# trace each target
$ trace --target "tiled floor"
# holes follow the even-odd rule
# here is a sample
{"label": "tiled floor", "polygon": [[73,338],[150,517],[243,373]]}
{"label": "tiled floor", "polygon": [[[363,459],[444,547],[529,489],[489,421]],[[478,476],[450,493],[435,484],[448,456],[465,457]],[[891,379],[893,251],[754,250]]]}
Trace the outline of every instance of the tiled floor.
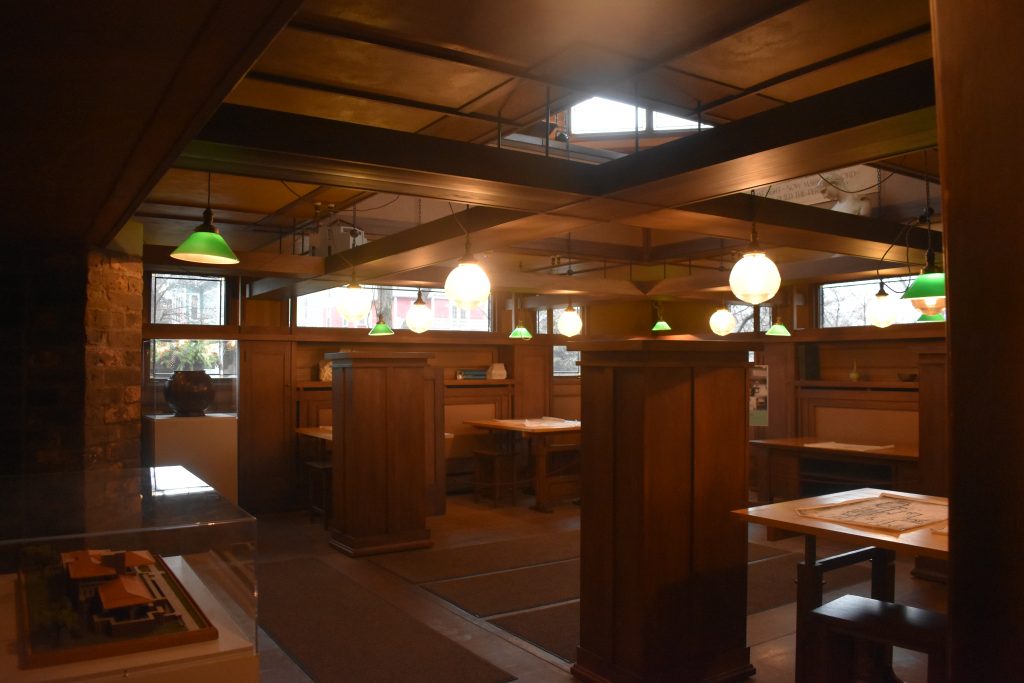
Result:
{"label": "tiled floor", "polygon": [[[297,553],[318,555],[338,571],[440,633],[528,683],[565,683],[572,680],[567,663],[403,580],[372,563],[346,557],[327,546],[327,535],[319,522],[311,522],[305,514],[295,513],[260,517],[260,556],[264,559],[279,559]],[[579,508],[570,504],[560,506],[550,515],[529,510],[529,500],[523,500],[515,507],[498,507],[473,503],[471,497],[450,496],[447,514],[428,519],[436,548],[444,548],[525,537],[548,531],[566,530],[579,528]],[[791,604],[751,615],[748,619],[748,641],[757,675],[750,680],[760,683],[787,683],[793,680],[795,606]],[[945,586],[911,578],[912,557],[897,560],[897,599],[902,602],[945,610]],[[263,683],[286,683],[310,681],[303,671],[260,630],[261,671]],[[909,683],[925,680],[924,659],[916,653],[896,649],[893,668]],[[801,538],[766,541],[762,527],[750,527],[750,540],[801,552]],[[867,583],[843,588],[841,592],[868,593]]]}

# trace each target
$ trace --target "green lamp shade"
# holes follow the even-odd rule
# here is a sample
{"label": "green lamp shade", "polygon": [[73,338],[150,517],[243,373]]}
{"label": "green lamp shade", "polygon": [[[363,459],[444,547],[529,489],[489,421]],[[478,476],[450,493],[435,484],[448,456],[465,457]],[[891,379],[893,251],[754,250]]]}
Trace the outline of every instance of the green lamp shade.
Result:
{"label": "green lamp shade", "polygon": [[379,320],[370,331],[368,336],[381,336],[394,335],[394,331],[382,320]]}
{"label": "green lamp shade", "polygon": [[941,314],[923,314],[915,321],[921,323],[928,322],[944,322],[946,317]]}
{"label": "green lamp shade", "polygon": [[509,336],[510,339],[530,340],[533,336],[529,330],[520,322],[512,331]]}
{"label": "green lamp shade", "polygon": [[913,299],[945,297],[945,276],[943,272],[922,272],[914,281],[911,285],[904,293],[901,298],[906,299]]}
{"label": "green lamp shade", "polygon": [[926,315],[938,315],[946,308],[945,287],[945,280],[944,273],[930,270],[926,268],[915,280],[902,296],[902,298],[909,300],[914,307]]}
{"label": "green lamp shade", "polygon": [[666,321],[659,319],[651,328],[652,332],[656,332],[671,331],[672,329]]}
{"label": "green lamp shade", "polygon": [[198,263],[226,265],[239,263],[239,259],[231,249],[221,235],[216,231],[200,226],[179,246],[171,253],[171,257],[179,260]]}
{"label": "green lamp shade", "polygon": [[765,333],[766,335],[771,336],[791,336],[791,334],[787,328],[780,322],[775,322]]}

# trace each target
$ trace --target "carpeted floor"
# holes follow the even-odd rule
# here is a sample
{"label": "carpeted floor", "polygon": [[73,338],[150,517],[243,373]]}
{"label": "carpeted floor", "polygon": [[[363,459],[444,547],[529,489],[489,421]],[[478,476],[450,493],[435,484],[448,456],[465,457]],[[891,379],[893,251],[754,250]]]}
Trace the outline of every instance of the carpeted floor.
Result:
{"label": "carpeted floor", "polygon": [[418,550],[390,554],[369,559],[374,563],[413,583],[417,584],[525,567],[575,558],[579,558],[579,530],[543,534],[512,540],[435,550]]}
{"label": "carpeted floor", "polygon": [[[458,607],[548,651],[567,661],[574,661],[579,630],[579,532],[573,531],[521,539],[433,551],[415,551],[377,558],[372,560]],[[748,613],[755,613],[795,601],[795,569],[802,556],[773,546],[748,543]],[[826,591],[869,580],[870,571],[866,566],[855,566],[828,573]]]}
{"label": "carpeted floor", "polygon": [[504,683],[515,678],[365,590],[317,558],[306,557],[259,564],[257,569],[260,591],[260,624],[271,636],[314,680],[326,683],[341,680],[369,683],[392,683],[396,681],[414,681],[418,683]]}

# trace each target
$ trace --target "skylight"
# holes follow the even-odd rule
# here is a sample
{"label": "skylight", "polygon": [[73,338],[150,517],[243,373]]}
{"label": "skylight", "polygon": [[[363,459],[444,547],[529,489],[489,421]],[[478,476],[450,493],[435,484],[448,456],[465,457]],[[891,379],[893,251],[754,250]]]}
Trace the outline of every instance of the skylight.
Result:
{"label": "skylight", "polygon": [[[571,108],[571,132],[575,135],[610,133],[628,133],[648,130],[648,121],[647,110],[625,103],[600,97],[593,97],[576,105]],[[651,120],[653,131],[695,130],[699,127],[697,121],[653,110]],[[702,128],[712,128],[707,124],[703,124]]]}
{"label": "skylight", "polygon": [[573,134],[585,134],[627,132],[631,132],[637,129],[643,131],[647,129],[646,108],[637,108],[632,105],[599,97],[593,97],[576,105],[571,108],[571,129]]}

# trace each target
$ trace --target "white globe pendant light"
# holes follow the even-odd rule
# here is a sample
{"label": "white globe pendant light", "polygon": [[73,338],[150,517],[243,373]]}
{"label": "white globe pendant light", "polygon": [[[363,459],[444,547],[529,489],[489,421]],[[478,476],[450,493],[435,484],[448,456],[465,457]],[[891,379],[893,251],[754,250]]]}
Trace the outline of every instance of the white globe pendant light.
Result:
{"label": "white globe pendant light", "polygon": [[406,315],[405,322],[407,328],[415,333],[420,334],[430,329],[433,317],[433,312],[423,299],[421,290],[418,290],[417,298],[408,311]]}
{"label": "white globe pendant light", "polygon": [[714,312],[710,318],[709,323],[711,330],[717,335],[722,336],[726,336],[734,332],[738,324],[736,319],[730,311],[723,306]]}
{"label": "white globe pendant light", "polygon": [[486,303],[490,294],[490,282],[486,273],[471,255],[469,251],[469,244],[467,235],[466,255],[452,271],[447,276],[444,287],[446,295],[450,301],[460,308],[468,310],[478,307]]}
{"label": "white globe pendant light", "polygon": [[583,326],[583,322],[581,317],[575,308],[570,303],[561,313],[557,322],[558,333],[568,337],[572,337],[578,335],[581,331]]}
{"label": "white globe pendant light", "polygon": [[[757,239],[756,222],[752,220],[750,245],[739,261],[734,264],[729,277],[730,289],[737,298],[747,303],[755,305],[771,299],[778,291],[781,284],[781,277],[777,267],[760,246]],[[756,199],[751,191],[752,208]]]}
{"label": "white globe pendant light", "polygon": [[344,319],[352,323],[356,323],[365,320],[370,311],[373,295],[371,291],[363,287],[356,282],[353,275],[353,281],[341,289],[338,311]]}
{"label": "white globe pendant light", "polygon": [[885,328],[890,326],[897,320],[899,312],[899,299],[888,294],[885,290],[884,284],[880,279],[880,285],[878,293],[868,302],[866,310],[866,319],[869,324],[879,328]]}
{"label": "white globe pendant light", "polygon": [[742,257],[732,268],[729,279],[730,289],[737,298],[749,304],[759,304],[772,298],[779,290],[781,283],[781,277],[775,263],[760,249],[746,252]]}

